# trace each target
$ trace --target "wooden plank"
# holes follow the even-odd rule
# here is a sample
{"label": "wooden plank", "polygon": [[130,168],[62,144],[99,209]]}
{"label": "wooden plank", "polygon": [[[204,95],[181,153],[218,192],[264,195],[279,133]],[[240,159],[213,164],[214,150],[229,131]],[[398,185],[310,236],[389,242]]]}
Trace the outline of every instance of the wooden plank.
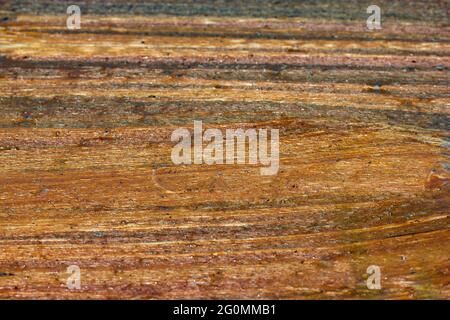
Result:
{"label": "wooden plank", "polygon": [[[226,2],[136,1],[78,1],[82,11],[80,31],[66,29],[66,2],[2,1],[0,21],[0,299],[112,298],[170,299],[174,298],[371,299],[450,299],[449,72],[450,33],[447,1],[377,1],[382,9],[382,30],[366,30],[366,6],[356,1],[275,2],[239,1]],[[192,129],[194,120],[202,120],[204,128],[276,128],[280,130],[280,167],[276,175],[261,176],[260,165],[175,165],[171,158],[173,130],[183,127]],[[371,290],[365,285],[370,264],[381,267],[381,290]],[[70,264],[81,268],[81,290],[70,290],[66,284]]]}

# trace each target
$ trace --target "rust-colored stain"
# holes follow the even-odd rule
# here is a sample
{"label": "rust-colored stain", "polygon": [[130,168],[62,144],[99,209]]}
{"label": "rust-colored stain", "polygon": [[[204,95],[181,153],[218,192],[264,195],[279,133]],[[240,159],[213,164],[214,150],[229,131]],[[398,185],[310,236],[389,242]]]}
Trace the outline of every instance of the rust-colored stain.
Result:
{"label": "rust-colored stain", "polygon": [[[0,255],[0,299],[110,298],[165,299],[185,298],[258,299],[401,299],[450,298],[450,218],[449,151],[450,106],[449,101],[450,33],[447,1],[377,1],[382,10],[382,30],[368,31],[366,5],[360,1],[331,2],[227,1],[145,1],[78,1],[82,11],[80,31],[66,29],[66,4],[59,1],[5,1],[0,1]],[[261,176],[258,165],[174,165],[171,159],[171,132],[181,127],[192,129],[194,120],[202,120],[205,128],[278,128],[280,132],[280,166],[277,175]],[[381,289],[373,290],[366,287],[367,267],[374,264],[381,268]],[[81,289],[70,289],[66,286],[69,265],[80,266]]]}

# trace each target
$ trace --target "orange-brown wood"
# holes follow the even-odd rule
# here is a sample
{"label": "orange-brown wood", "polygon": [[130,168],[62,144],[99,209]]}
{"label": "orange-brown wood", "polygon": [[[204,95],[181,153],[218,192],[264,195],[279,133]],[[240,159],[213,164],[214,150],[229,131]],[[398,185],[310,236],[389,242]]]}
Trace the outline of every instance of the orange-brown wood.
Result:
{"label": "orange-brown wood", "polygon": [[[135,3],[130,12],[123,12],[120,0],[102,8],[100,1],[82,1],[82,29],[71,31],[66,28],[65,6],[55,2],[45,7],[28,0],[19,5],[12,1],[2,1],[0,33],[0,298],[69,299],[73,298],[166,299],[180,298],[371,299],[446,299],[450,298],[449,131],[449,25],[445,17],[446,1],[410,1],[398,7],[387,1],[378,1],[386,14],[381,31],[367,31],[365,7],[350,1],[338,6],[322,1],[278,7],[270,1],[259,12],[255,1],[210,5],[202,1],[183,6],[174,0],[159,6],[150,1],[147,6]],[[171,159],[171,132],[180,127],[192,128],[194,120],[202,120],[205,128],[278,128],[280,132],[280,168],[277,175],[261,177],[258,165],[174,165]],[[373,265],[381,266],[381,290],[367,289],[367,267]],[[66,284],[70,264],[81,268],[81,290],[69,290]]]}

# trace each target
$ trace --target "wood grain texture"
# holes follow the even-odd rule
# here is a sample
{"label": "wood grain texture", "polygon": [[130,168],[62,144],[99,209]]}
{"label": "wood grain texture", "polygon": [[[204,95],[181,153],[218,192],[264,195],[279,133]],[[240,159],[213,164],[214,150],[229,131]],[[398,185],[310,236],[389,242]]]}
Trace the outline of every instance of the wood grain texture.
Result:
{"label": "wood grain texture", "polygon": [[[450,63],[450,33],[447,1],[377,1],[382,10],[382,30],[367,31],[365,1],[154,1],[78,1],[82,11],[81,30],[66,29],[66,1],[4,1],[0,4],[0,298],[69,299],[73,298],[164,299],[182,298],[367,299],[450,299],[449,71]],[[261,176],[256,165],[174,165],[171,160],[171,131],[181,127],[192,128],[194,120],[203,120],[205,128],[280,128],[280,170],[276,176]],[[380,265],[382,274],[382,290],[366,289],[367,266]],[[66,267],[74,264],[81,267],[82,290],[68,290]]]}

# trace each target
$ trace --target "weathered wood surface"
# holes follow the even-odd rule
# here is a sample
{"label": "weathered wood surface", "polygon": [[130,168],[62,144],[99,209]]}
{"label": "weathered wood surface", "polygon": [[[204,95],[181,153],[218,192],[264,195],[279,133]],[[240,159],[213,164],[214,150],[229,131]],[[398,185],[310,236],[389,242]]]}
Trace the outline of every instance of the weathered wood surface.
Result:
{"label": "weathered wood surface", "polygon": [[[368,298],[450,298],[449,139],[449,33],[447,1],[377,1],[382,10],[382,30],[366,31],[367,5],[361,1],[269,2],[264,4],[251,0],[228,3],[204,1],[124,2],[78,1],[82,10],[82,30],[66,30],[66,2],[0,1],[0,298],[287,298],[291,299]],[[280,170],[276,176],[260,176],[258,167],[241,165],[208,165],[175,166],[170,159],[172,130],[192,126],[194,119],[203,120],[207,127],[271,127],[280,129]],[[379,264],[382,274],[382,290],[366,289],[366,267]],[[81,267],[82,290],[66,289],[67,266],[74,264]]]}

